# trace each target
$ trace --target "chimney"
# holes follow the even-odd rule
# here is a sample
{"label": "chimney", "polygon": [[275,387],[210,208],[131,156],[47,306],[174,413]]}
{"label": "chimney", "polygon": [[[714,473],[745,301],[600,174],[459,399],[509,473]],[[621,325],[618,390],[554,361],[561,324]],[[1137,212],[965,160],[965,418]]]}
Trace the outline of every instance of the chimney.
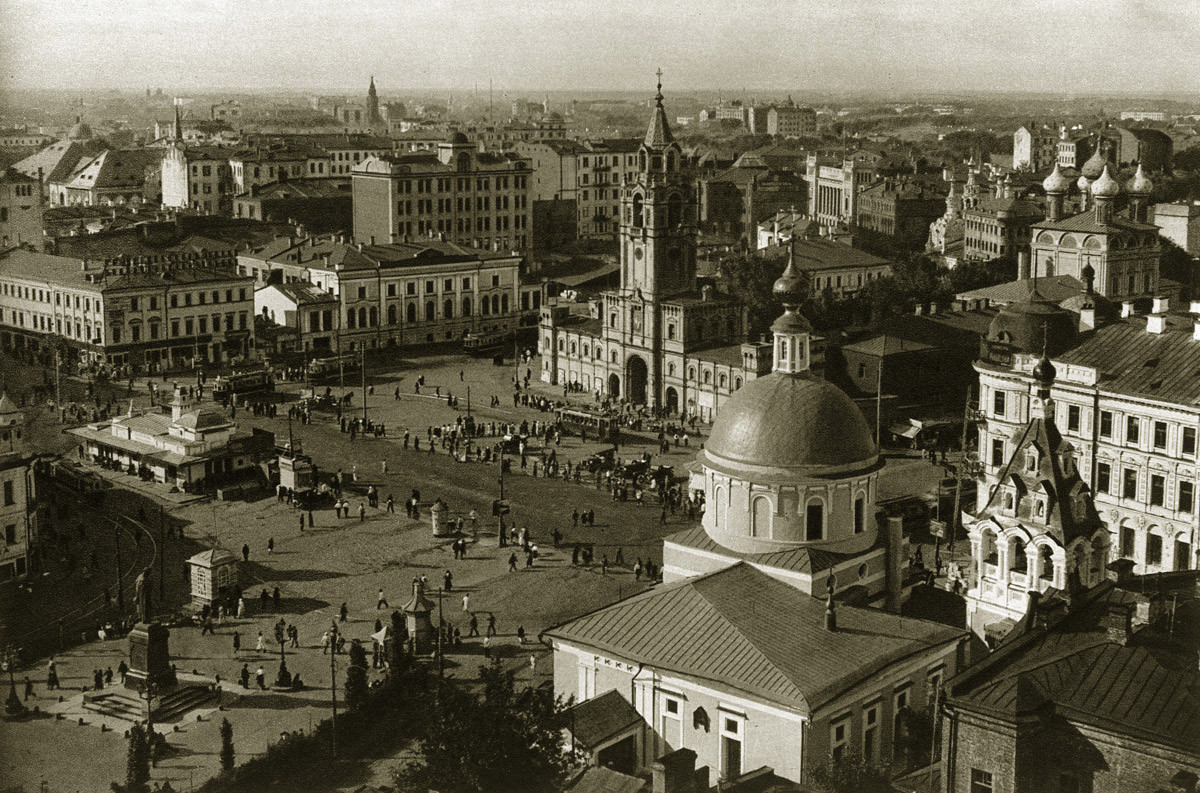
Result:
{"label": "chimney", "polygon": [[1165,320],[1166,318],[1164,314],[1149,314],[1147,317],[1146,331],[1150,333],[1158,335],[1163,333],[1165,329]]}
{"label": "chimney", "polygon": [[652,764],[652,793],[695,793],[696,765],[697,754],[688,748],[681,748],[660,758]]}
{"label": "chimney", "polygon": [[1200,300],[1193,300],[1190,304],[1189,312],[1193,314],[1200,314]]}
{"label": "chimney", "polygon": [[886,586],[885,599],[885,610],[895,613],[899,613],[901,605],[902,591],[902,565],[904,556],[903,539],[903,518],[898,516],[890,516],[886,518],[887,528],[886,568],[885,573]]}
{"label": "chimney", "polygon": [[1200,317],[1194,318],[1193,333],[1193,339],[1199,341],[1200,341]]}
{"label": "chimney", "polygon": [[1135,312],[1134,309],[1134,304],[1132,300],[1127,300],[1122,302],[1121,314],[1121,318],[1127,318],[1133,316]]}
{"label": "chimney", "polygon": [[1152,313],[1158,314],[1167,312],[1169,308],[1169,297],[1165,296],[1157,296],[1153,298]]}
{"label": "chimney", "polygon": [[925,307],[923,303],[917,302],[914,308],[914,316],[920,316],[924,315],[925,311]]}
{"label": "chimney", "polygon": [[1081,332],[1094,329],[1096,324],[1095,315],[1095,306],[1090,302],[1085,302],[1080,312],[1079,329]]}
{"label": "chimney", "polygon": [[1018,280],[1025,280],[1031,278],[1031,269],[1028,251],[1023,250],[1018,252]]}

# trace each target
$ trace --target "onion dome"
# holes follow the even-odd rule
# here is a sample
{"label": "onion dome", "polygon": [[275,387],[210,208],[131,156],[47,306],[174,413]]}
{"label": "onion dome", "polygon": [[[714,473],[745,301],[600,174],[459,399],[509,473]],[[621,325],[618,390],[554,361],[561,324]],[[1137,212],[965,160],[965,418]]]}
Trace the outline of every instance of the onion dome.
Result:
{"label": "onion dome", "polygon": [[808,321],[797,309],[806,297],[806,283],[795,267],[795,259],[794,244],[789,249],[788,261],[784,271],[773,285],[772,294],[781,301],[785,308],[785,313],[776,319],[771,328],[775,333],[812,333],[812,326]]}
{"label": "onion dome", "polygon": [[447,143],[454,145],[458,145],[469,144],[470,142],[466,135],[461,132],[453,132],[447,140]]}
{"label": "onion dome", "polygon": [[1052,172],[1044,179],[1042,183],[1044,191],[1048,194],[1065,193],[1070,189],[1071,181],[1062,174],[1057,163],[1056,163]]}
{"label": "onion dome", "polygon": [[1044,350],[1042,357],[1035,365],[1032,371],[1032,375],[1034,379],[1041,383],[1051,383],[1055,378],[1057,373],[1055,368]]}
{"label": "onion dome", "polygon": [[1097,145],[1096,149],[1083,166],[1081,170],[1082,175],[1086,177],[1090,180],[1094,180],[1100,176],[1107,164],[1107,160],[1102,153],[1100,145]]}
{"label": "onion dome", "polygon": [[1126,183],[1126,191],[1133,196],[1147,196],[1152,192],[1154,185],[1152,181],[1145,175],[1143,167],[1139,162],[1137,170],[1133,178]]}
{"label": "onion dome", "polygon": [[1076,182],[1077,187],[1082,194],[1088,194],[1090,190],[1090,180],[1085,176],[1081,175]]}
{"label": "onion dome", "polygon": [[1108,166],[1106,163],[1098,179],[1093,182],[1091,186],[1091,191],[1094,198],[1113,198],[1120,194],[1121,190],[1121,186],[1119,182],[1110,175]]}

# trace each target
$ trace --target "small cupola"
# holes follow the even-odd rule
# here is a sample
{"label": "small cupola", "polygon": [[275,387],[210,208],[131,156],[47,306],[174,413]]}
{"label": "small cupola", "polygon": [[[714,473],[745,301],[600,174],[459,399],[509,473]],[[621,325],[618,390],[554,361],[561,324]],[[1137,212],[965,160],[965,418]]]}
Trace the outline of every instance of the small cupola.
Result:
{"label": "small cupola", "polygon": [[794,243],[789,245],[787,267],[773,286],[772,293],[783,302],[785,312],[770,326],[774,336],[774,360],[773,371],[788,374],[801,374],[809,371],[811,358],[811,340],[812,326],[798,309],[806,294],[806,282],[796,269]]}

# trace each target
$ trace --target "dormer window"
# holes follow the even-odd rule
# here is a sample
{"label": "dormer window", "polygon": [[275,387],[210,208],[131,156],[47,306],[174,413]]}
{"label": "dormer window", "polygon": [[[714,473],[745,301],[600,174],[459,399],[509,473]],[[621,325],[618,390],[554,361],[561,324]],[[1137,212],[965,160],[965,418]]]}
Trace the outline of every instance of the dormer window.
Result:
{"label": "dormer window", "polygon": [[1038,457],[1036,452],[1032,450],[1027,450],[1025,457],[1025,467],[1027,471],[1034,472],[1037,470],[1038,464]]}
{"label": "dormer window", "polygon": [[1044,499],[1038,498],[1035,502],[1035,516],[1040,518],[1045,516],[1045,510],[1046,504]]}

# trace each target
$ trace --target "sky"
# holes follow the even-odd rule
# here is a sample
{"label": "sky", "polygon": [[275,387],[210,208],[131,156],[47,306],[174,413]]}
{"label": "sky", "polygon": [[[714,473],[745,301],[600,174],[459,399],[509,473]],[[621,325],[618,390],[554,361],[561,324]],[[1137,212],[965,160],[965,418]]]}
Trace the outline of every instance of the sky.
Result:
{"label": "sky", "polygon": [[665,91],[803,90],[886,93],[915,92],[1035,91],[1060,94],[1117,93],[1147,95],[1200,93],[1200,3],[1195,0],[441,0],[0,0],[0,89],[141,90],[150,84],[176,95],[205,91],[359,93],[373,73],[382,96],[429,90],[469,92],[492,81],[498,91],[653,90],[655,68],[663,68]]}

